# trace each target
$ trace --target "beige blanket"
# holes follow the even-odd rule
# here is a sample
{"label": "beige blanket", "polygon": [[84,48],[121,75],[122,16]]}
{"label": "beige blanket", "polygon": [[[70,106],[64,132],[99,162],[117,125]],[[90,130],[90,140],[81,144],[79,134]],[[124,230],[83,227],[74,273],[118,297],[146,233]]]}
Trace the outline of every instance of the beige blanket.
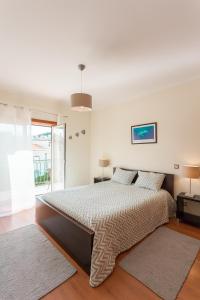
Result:
{"label": "beige blanket", "polygon": [[115,265],[115,260],[118,254],[128,249],[138,242],[160,225],[168,222],[169,214],[169,207],[173,207],[173,200],[169,193],[163,190],[156,192],[130,185],[128,186],[112,182],[103,182],[97,184],[71,189],[49,193],[43,196],[44,199],[67,214],[94,231],[95,232],[92,257],[90,280],[90,284],[93,288],[99,285],[111,274]]}

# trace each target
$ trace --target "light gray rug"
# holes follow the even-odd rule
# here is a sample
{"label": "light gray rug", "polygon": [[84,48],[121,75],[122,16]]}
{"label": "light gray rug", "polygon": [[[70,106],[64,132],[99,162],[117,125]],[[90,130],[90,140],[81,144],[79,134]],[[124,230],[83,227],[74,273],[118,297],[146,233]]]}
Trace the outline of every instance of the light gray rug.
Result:
{"label": "light gray rug", "polygon": [[160,227],[153,233],[134,248],[125,258],[121,260],[120,265],[121,267],[148,287],[160,297],[166,300],[174,300],[181,288],[194,261],[198,253],[200,246],[200,240],[195,239],[164,227]]}
{"label": "light gray rug", "polygon": [[0,235],[0,300],[35,300],[45,295],[72,276],[76,271],[65,258],[51,243],[39,229],[37,226],[32,224],[10,232]]}

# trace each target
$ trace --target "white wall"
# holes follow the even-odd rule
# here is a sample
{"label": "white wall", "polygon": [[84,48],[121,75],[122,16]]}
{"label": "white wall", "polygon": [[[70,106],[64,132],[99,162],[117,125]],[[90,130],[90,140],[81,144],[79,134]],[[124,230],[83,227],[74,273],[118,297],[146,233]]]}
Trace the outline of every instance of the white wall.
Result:
{"label": "white wall", "polygon": [[[154,94],[140,98],[134,99],[130,102],[126,103],[124,98],[122,105],[114,105],[101,110],[92,112],[92,119],[90,113],[74,113],[67,109],[64,104],[57,101],[36,96],[28,95],[0,90],[0,102],[3,102],[18,105],[22,105],[36,109],[67,115],[67,128],[66,155],[67,163],[66,182],[67,186],[86,184],[95,176],[101,174],[101,170],[98,166],[98,159],[103,156],[111,160],[112,165],[104,171],[110,176],[112,172],[112,166],[118,166],[168,172],[176,174],[176,191],[186,191],[188,187],[188,181],[180,176],[180,170],[173,170],[174,163],[185,164],[185,163],[200,164],[200,94],[200,80],[198,80]],[[131,125],[151,122],[158,121],[158,143],[149,145],[131,145],[130,138],[130,129]],[[193,188],[194,192],[200,193],[200,180],[194,180]],[[86,130],[86,135],[80,134],[79,138],[75,137],[75,132],[79,132],[84,129]],[[42,117],[38,112],[34,112],[34,117]],[[69,134],[73,136],[72,140],[68,139]],[[89,177],[90,163],[91,165],[91,171]],[[50,116],[43,116],[45,118],[50,118]]]}
{"label": "white wall", "polygon": [[[110,159],[112,164],[106,171],[108,175],[111,175],[113,166],[118,166],[167,172],[176,174],[175,187],[176,192],[188,190],[188,180],[181,177],[181,169],[177,170],[174,169],[174,162],[182,165],[186,163],[193,164],[200,164],[200,80],[198,80],[184,85],[175,87],[159,93],[141,98],[135,99],[131,102],[111,107],[98,111],[92,113],[91,152],[91,178],[96,175],[100,174],[101,171],[98,166],[98,159],[103,156]],[[147,123],[150,122],[158,122],[158,144],[131,145],[131,125]],[[200,180],[194,180],[193,188],[194,192],[200,193]]]}
{"label": "white wall", "polygon": [[[90,171],[89,173],[90,167],[90,118],[91,114],[87,112],[82,113],[78,112],[70,112],[69,119],[67,123],[67,129],[66,152],[66,185],[69,186],[81,185],[88,184],[90,180]],[[83,135],[80,131],[84,130],[87,132]],[[74,136],[78,131],[79,137]],[[69,139],[69,136],[72,136],[72,139]]]}
{"label": "white wall", "polygon": [[[66,186],[80,185],[89,183],[90,159],[90,113],[86,113],[72,112],[67,108],[66,103],[59,101],[55,99],[51,99],[43,97],[37,95],[27,94],[22,93],[18,91],[4,90],[0,89],[0,102],[6,103],[11,105],[15,105],[24,106],[32,109],[32,117],[35,118],[47,120],[55,120],[58,118],[54,115],[40,112],[40,110],[46,112],[68,116],[66,119],[67,128],[66,151]],[[87,131],[85,135],[80,134],[79,138],[75,137],[74,134],[84,129]],[[73,134],[73,139],[69,141],[68,136]]]}

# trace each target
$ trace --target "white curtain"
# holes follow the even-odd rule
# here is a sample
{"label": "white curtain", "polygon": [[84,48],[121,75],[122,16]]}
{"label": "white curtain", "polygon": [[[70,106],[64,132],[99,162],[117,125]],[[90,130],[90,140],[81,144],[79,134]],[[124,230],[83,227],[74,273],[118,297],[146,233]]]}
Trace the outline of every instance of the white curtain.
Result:
{"label": "white curtain", "polygon": [[18,108],[7,105],[0,105],[0,217],[8,215],[34,206],[35,199],[34,198],[34,178],[33,163],[32,150],[31,127],[31,119],[30,112],[24,108]]}
{"label": "white curtain", "polygon": [[65,124],[61,124],[63,125],[52,126],[52,189],[53,191],[63,189],[65,188]]}

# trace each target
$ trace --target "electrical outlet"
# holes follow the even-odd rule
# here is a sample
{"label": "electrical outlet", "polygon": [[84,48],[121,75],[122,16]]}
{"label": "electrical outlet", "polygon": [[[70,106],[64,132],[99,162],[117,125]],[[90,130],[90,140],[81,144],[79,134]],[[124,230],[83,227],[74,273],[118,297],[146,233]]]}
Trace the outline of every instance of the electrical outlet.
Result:
{"label": "electrical outlet", "polygon": [[179,169],[179,164],[174,164],[174,169]]}

